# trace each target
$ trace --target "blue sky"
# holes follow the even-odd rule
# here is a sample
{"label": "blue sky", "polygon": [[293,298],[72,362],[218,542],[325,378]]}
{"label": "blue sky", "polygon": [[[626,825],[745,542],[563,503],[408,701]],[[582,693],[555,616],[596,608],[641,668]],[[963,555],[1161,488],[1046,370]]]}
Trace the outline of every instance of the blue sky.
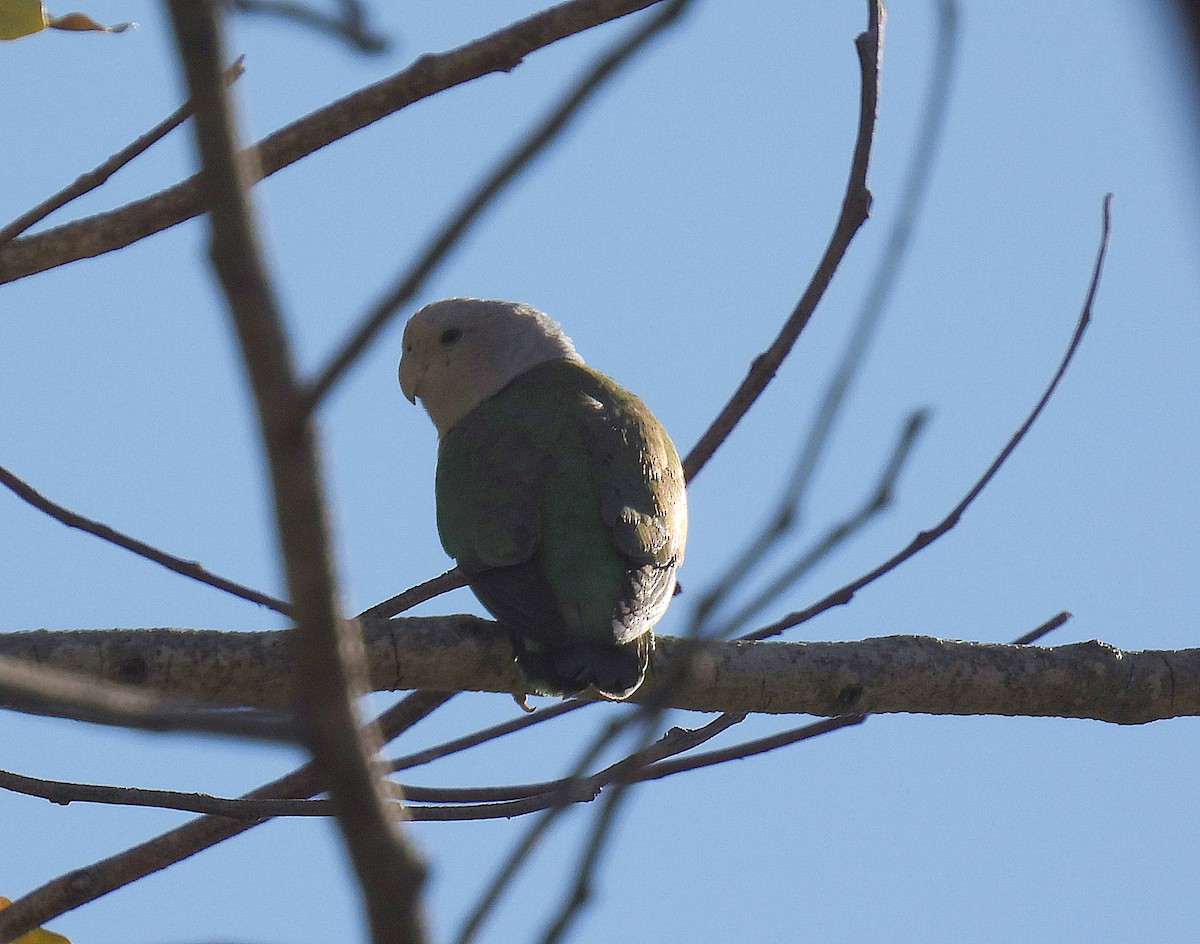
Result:
{"label": "blue sky", "polygon": [[[1003,642],[1067,608],[1075,617],[1046,643],[1099,638],[1128,649],[1194,646],[1200,523],[1196,491],[1200,270],[1195,115],[1169,23],[1138,4],[962,4],[958,70],[945,135],[908,263],[808,501],[810,537],[860,503],[910,409],[930,407],[933,418],[901,480],[896,506],[772,606],[768,618],[804,606],[893,553],[950,509],[994,456],[1044,388],[1074,327],[1097,245],[1102,195],[1114,192],[1112,247],[1092,326],[1062,387],[1025,443],[952,534],[843,608],[806,625],[792,638],[849,639],[906,632]],[[1086,721],[898,716],[758,758],[644,786],[630,802],[576,941],[859,940],[942,942],[1188,939],[1199,921],[1191,852],[1200,844],[1195,798],[1197,729],[1191,718],[1127,728]],[[853,47],[866,5],[706,2],[603,90],[595,105],[474,229],[419,299],[468,294],[527,300],[560,319],[587,359],[643,396],[686,451],[792,308],[823,248],[840,202],[856,118],[857,70]],[[204,227],[193,221],[119,252],[4,286],[0,297],[0,462],[75,509],[270,592],[281,587],[254,424],[232,338],[203,259]],[[501,155],[625,22],[531,55],[521,67],[422,102],[302,161],[256,190],[271,258],[303,366],[315,369],[481,172]],[[689,604],[766,517],[870,280],[896,213],[932,61],[934,5],[896,5],[889,17],[877,148],[870,178],[875,207],[812,323],[764,398],[693,485],[685,593],[659,628],[678,632]],[[45,34],[3,45],[3,219],[15,216],[152,126],[182,99],[169,30],[157,5],[92,1],[98,20],[141,22],[124,36]],[[56,921],[75,942],[344,941],[361,920],[336,837],[328,823],[272,823]],[[333,395],[320,416],[346,609],[360,609],[446,568],[433,522],[434,429],[397,389],[398,321]],[[154,626],[276,629],[271,616],[68,530],[0,493],[0,629]],[[309,33],[261,20],[238,23],[231,46],[248,57],[237,91],[251,138],[399,69],[422,51],[450,48],[537,9],[532,3],[376,4],[376,26],[400,40],[391,54],[363,59]],[[286,749],[139,734],[0,713],[1,767],[47,777],[237,794],[289,768],[300,756]],[[185,819],[173,813],[52,804],[0,794],[0,893],[10,897]],[[437,940],[446,940],[524,827],[519,821],[413,827],[433,869],[429,900]],[[429,784],[522,782],[562,771],[608,707],[429,769]],[[535,940],[568,881],[589,814],[577,811],[534,861],[483,940]],[[193,167],[190,136],[178,132],[62,217],[98,212],[174,183]],[[460,697],[396,748],[402,752],[514,714],[506,695]],[[424,612],[478,610],[463,590],[427,605]],[[779,730],[789,719],[754,718],[741,735]]]}

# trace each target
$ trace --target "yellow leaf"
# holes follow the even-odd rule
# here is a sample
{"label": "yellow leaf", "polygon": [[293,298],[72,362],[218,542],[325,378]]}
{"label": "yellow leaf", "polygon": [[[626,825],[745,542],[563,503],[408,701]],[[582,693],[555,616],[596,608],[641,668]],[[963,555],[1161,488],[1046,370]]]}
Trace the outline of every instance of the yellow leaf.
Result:
{"label": "yellow leaf", "polygon": [[[71,944],[70,940],[64,936],[44,929],[38,928],[16,939],[12,944]],[[0,911],[11,904],[10,900],[0,895]]]}
{"label": "yellow leaf", "polygon": [[0,0],[0,39],[11,40],[39,31],[46,25],[45,10],[40,0]]}
{"label": "yellow leaf", "polygon": [[47,28],[76,31],[99,31],[115,33],[123,32],[135,24],[123,23],[107,26],[97,22],[82,12],[71,12],[58,17],[47,13],[41,0],[0,0],[0,40],[16,39]]}

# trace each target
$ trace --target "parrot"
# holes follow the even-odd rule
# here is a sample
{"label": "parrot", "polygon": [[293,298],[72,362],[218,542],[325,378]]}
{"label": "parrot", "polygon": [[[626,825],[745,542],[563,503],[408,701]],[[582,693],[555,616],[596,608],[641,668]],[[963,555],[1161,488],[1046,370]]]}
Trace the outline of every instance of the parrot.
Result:
{"label": "parrot", "polygon": [[644,682],[653,645],[653,627],[663,617],[677,588],[676,571],[683,562],[687,528],[685,480],[679,456],[665,429],[641,399],[583,361],[571,340],[551,317],[523,302],[450,297],[424,306],[405,325],[399,372],[401,391],[412,404],[419,398],[438,432],[435,490],[437,530],[444,550],[454,559],[475,595],[510,637],[515,659],[536,695],[575,696],[591,688],[608,700],[624,700]]}

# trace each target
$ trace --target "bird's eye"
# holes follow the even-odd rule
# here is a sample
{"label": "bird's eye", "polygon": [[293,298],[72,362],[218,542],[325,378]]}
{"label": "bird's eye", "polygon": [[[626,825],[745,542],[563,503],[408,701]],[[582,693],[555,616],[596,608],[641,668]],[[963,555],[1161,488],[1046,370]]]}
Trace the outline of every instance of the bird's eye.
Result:
{"label": "bird's eye", "polygon": [[440,342],[445,345],[453,344],[460,340],[462,334],[462,330],[458,328],[448,328],[441,333]]}

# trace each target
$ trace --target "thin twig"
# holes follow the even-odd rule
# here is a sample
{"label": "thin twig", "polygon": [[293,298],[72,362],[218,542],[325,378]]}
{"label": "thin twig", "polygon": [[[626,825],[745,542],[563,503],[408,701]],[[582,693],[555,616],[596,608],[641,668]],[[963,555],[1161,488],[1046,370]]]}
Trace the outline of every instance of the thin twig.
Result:
{"label": "thin twig", "polygon": [[414,768],[491,741],[503,736],[549,721],[584,707],[592,702],[572,700],[522,715],[510,720],[434,746],[421,751],[399,757],[385,763],[385,767],[390,773]]}
{"label": "thin twig", "polygon": [[[63,806],[76,802],[143,807],[216,815],[238,819],[261,819],[268,816],[322,816],[331,814],[331,807],[324,801],[300,800],[267,800],[220,797],[199,793],[63,781],[28,776],[0,769],[0,788],[24,795],[41,798]],[[305,804],[301,806],[289,806],[285,804]]]}
{"label": "thin twig", "polygon": [[1041,625],[1014,640],[1012,645],[1030,645],[1059,628],[1072,618],[1072,614],[1067,611],[1061,611]]}
{"label": "thin twig", "polygon": [[414,296],[484,210],[525,170],[568,125],[609,77],[679,16],[689,0],[670,0],[661,11],[602,56],[582,77],[562,100],[480,184],[436,233],[413,263],[361,321],[358,327],[318,374],[308,390],[308,406],[315,408],[378,334]]}
{"label": "thin twig", "polygon": [[[56,878],[29,893],[0,912],[0,941],[11,940],[56,917],[239,834],[267,820],[245,821],[210,815],[194,820],[117,854]],[[385,742],[397,737],[445,703],[449,694],[437,692],[415,692],[381,714],[372,724]],[[315,765],[311,762],[247,794],[249,798],[311,797],[325,788]]]}
{"label": "thin twig", "polygon": [[466,586],[466,580],[456,567],[372,606],[360,613],[357,619],[379,619],[390,618],[444,593]]}
{"label": "thin twig", "polygon": [[[445,53],[425,54],[399,73],[338,100],[275,131],[249,149],[258,160],[258,174],[266,177],[326,146],[416,102],[488,74],[514,70],[528,54],[559,41],[653,5],[663,0],[568,0]],[[163,191],[120,208],[16,240],[0,249],[0,285],[71,262],[117,250],[200,214],[208,207],[206,193],[197,175]]]}
{"label": "thin twig", "polygon": [[639,782],[660,779],[671,775],[744,758],[769,751],[836,730],[862,723],[869,716],[865,714],[851,714],[829,718],[770,736],[746,742],[723,749],[706,752],[684,758],[663,761],[645,768],[634,775]]}
{"label": "thin twig", "polygon": [[[326,799],[291,798],[263,799],[244,797],[224,797],[201,793],[67,781],[34,777],[0,769],[0,789],[44,799],[62,806],[75,802],[154,808],[255,820],[278,817],[325,817],[334,815],[332,804]],[[490,787],[433,787],[395,783],[401,803],[437,803],[450,805],[489,804],[549,796],[570,786],[559,781]]]}
{"label": "thin twig", "polygon": [[[131,162],[180,125],[193,113],[190,100],[149,131],[139,137],[95,168],[79,177],[70,185],[18,217],[0,230],[0,250],[13,239],[64,206],[101,186],[119,170]],[[244,72],[244,57],[240,57],[225,71],[225,83],[231,86]]]}
{"label": "thin twig", "polygon": [[291,615],[291,609],[287,602],[213,573],[198,563],[175,556],[97,521],[83,516],[48,498],[4,467],[0,466],[0,483],[24,501],[68,527],[83,531],[179,574],[248,601],[261,605],[284,615]]}
{"label": "thin twig", "polygon": [[[46,497],[5,467],[0,466],[0,483],[24,501],[68,527],[83,531],[179,574],[248,601],[259,604],[286,616],[291,616],[291,607],[284,601],[211,572],[197,562],[178,557],[76,512]],[[409,589],[363,611],[357,618],[377,618],[392,617],[441,594],[465,585],[465,581],[455,568]]]}
{"label": "thin twig", "polygon": [[995,476],[1031,428],[1057,388],[1080,344],[1092,316],[1092,309],[1098,290],[1110,236],[1112,194],[1107,194],[1103,201],[1101,238],[1085,300],[1072,338],[1051,380],[1033,409],[983,474],[974,484],[960,502],[934,527],[920,533],[903,549],[871,571],[845,585],[804,610],[793,613],[772,624],[739,637],[746,640],[760,640],[770,638],[833,607],[848,603],[859,590],[888,573],[954,528],[963,514]]}
{"label": "thin twig", "polygon": [[856,38],[861,72],[861,91],[858,129],[842,208],[829,243],[802,297],[768,349],[755,358],[745,379],[684,460],[685,479],[690,482],[710,459],[769,384],[811,317],[846,253],[854,236],[868,217],[871,198],[866,182],[876,122],[885,13],[880,0],[868,0],[869,20],[867,30]]}
{"label": "thin twig", "polygon": [[362,52],[377,53],[385,51],[388,46],[387,38],[366,28],[364,9],[354,0],[341,0],[341,15],[330,14],[293,0],[232,0],[233,7],[242,13],[267,15],[308,27],[329,35],[342,38]]}
{"label": "thin twig", "polygon": [[376,758],[376,741],[360,725],[356,701],[365,674],[361,638],[357,626],[340,618],[313,424],[306,419],[281,313],[263,258],[247,195],[249,181],[230,102],[220,81],[222,37],[219,9],[214,1],[172,0],[168,3],[178,51],[196,107],[196,140],[205,181],[212,191],[210,258],[236,329],[255,402],[270,472],[278,540],[294,615],[296,705],[314,758],[324,778],[358,879],[375,944],[415,944],[427,938],[422,902],[425,868],[415,850],[399,832],[394,811],[388,809]]}

